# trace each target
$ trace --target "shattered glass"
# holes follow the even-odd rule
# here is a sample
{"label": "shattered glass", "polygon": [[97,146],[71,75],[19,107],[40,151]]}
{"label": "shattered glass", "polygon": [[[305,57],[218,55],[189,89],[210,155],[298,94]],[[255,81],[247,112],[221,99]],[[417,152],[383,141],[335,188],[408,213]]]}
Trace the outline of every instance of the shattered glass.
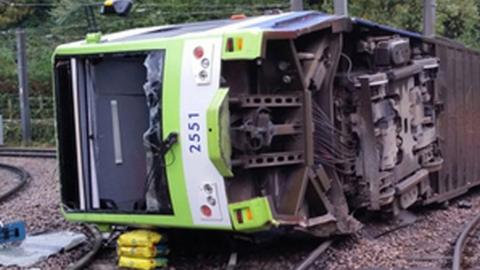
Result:
{"label": "shattered glass", "polygon": [[171,211],[171,207],[169,198],[168,189],[165,172],[164,150],[162,145],[161,114],[161,96],[163,84],[163,75],[164,55],[164,51],[156,51],[149,54],[146,58],[144,64],[147,70],[147,81],[144,85],[144,91],[149,111],[149,127],[145,133],[143,138],[147,154],[147,170],[146,193],[146,206],[148,212],[160,212]]}

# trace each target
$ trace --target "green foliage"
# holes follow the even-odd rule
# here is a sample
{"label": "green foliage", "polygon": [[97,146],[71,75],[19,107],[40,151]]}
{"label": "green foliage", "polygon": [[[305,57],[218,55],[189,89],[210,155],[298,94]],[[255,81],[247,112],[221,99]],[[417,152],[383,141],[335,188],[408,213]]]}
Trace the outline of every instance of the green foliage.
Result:
{"label": "green foliage", "polygon": [[5,1],[5,4],[1,5],[0,6],[0,14],[2,14],[0,17],[0,28],[4,28],[17,25],[27,18],[27,16],[31,15],[32,14],[34,10],[30,8],[19,9],[15,7],[11,6],[11,4],[15,2],[13,1]]}
{"label": "green foliage", "polygon": [[[53,119],[32,119],[31,123],[32,129],[32,140],[34,145],[38,145],[49,146],[55,145],[55,128]],[[6,144],[11,145],[21,145],[22,142],[21,137],[20,120],[16,119],[12,120],[6,119],[4,122],[4,139]]]}
{"label": "green foliage", "polygon": [[[29,98],[32,120],[32,138],[35,143],[51,145],[55,144],[54,129],[54,120],[53,122],[54,115],[53,98],[50,96],[41,96],[37,97],[33,97]],[[17,95],[3,92],[0,92],[0,115],[2,115],[4,122],[4,138],[7,143],[16,145],[21,143],[20,116],[19,100]]]}
{"label": "green foliage", "polygon": [[0,92],[10,90],[12,86],[16,84],[16,71],[15,54],[13,53],[15,46],[15,41],[10,34],[0,34],[1,41],[0,44]]}
{"label": "green foliage", "polygon": [[438,32],[444,36],[452,39],[456,39],[464,43],[468,46],[476,48],[480,48],[478,44],[480,40],[479,30],[477,24],[480,18],[478,6],[475,0],[465,0],[457,1],[439,0],[438,9],[438,15],[437,26]]}

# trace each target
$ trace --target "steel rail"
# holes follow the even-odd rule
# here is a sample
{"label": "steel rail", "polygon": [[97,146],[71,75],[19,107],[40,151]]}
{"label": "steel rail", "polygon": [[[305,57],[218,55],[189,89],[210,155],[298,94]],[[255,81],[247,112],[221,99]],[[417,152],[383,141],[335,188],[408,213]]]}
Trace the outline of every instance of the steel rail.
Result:
{"label": "steel rail", "polygon": [[81,258],[77,261],[71,264],[67,267],[67,270],[79,270],[84,269],[90,264],[101,249],[102,248],[103,240],[102,234],[100,232],[97,226],[91,225],[85,225],[85,226],[90,232],[93,236],[94,243],[92,249],[88,252]]}
{"label": "steel rail", "polygon": [[19,178],[18,183],[12,188],[5,192],[1,193],[0,194],[0,202],[8,198],[13,195],[17,192],[23,187],[25,186],[30,178],[30,174],[25,170],[22,168],[6,164],[4,164],[0,163],[0,169],[2,169],[11,172],[15,174],[20,177]]}
{"label": "steel rail", "polygon": [[54,148],[33,148],[15,147],[0,147],[0,152],[5,151],[17,151],[34,152],[56,152],[56,149]]}
{"label": "steel rail", "polygon": [[452,269],[455,270],[461,270],[462,268],[461,264],[462,262],[462,257],[466,242],[467,239],[469,235],[475,228],[479,226],[480,222],[480,214],[478,214],[474,219],[467,224],[465,228],[462,232],[457,240],[455,245],[453,258]]}
{"label": "steel rail", "polygon": [[318,257],[328,249],[332,243],[331,239],[327,241],[323,242],[321,245],[311,252],[309,256],[301,262],[301,264],[294,269],[296,270],[305,270],[309,268],[318,258]]}
{"label": "steel rail", "polygon": [[36,158],[56,158],[57,156],[56,151],[55,149],[43,148],[6,148],[2,147],[1,149],[0,147],[0,156],[3,157],[15,157]]}
{"label": "steel rail", "polygon": [[54,159],[57,157],[56,154],[44,153],[37,153],[17,152],[9,152],[1,153],[0,151],[0,157],[8,157],[27,158],[41,158]]}

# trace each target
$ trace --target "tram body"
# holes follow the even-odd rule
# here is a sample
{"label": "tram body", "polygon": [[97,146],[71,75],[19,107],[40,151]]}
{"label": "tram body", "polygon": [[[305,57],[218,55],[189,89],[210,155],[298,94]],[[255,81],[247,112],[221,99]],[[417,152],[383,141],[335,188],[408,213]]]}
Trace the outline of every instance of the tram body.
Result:
{"label": "tram body", "polygon": [[479,183],[479,142],[474,138],[480,133],[477,112],[480,107],[479,80],[480,63],[479,54],[455,42],[439,38],[433,39],[359,19],[308,11],[268,15],[237,20],[224,20],[137,29],[104,36],[89,35],[86,40],[59,46],[54,53],[54,72],[60,179],[63,211],[67,219],[104,225],[124,225],[254,232],[279,227],[303,230],[318,236],[353,233],[361,226],[351,213],[359,208],[392,213],[417,205],[441,202],[462,194]]}

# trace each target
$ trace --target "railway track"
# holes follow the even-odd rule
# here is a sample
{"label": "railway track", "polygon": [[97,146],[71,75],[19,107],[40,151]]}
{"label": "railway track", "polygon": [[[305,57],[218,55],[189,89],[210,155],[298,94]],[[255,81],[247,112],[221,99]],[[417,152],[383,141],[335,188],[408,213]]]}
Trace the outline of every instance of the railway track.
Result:
{"label": "railway track", "polygon": [[455,245],[452,266],[452,270],[459,270],[463,269],[462,266],[462,262],[465,255],[464,252],[467,244],[469,240],[468,238],[471,237],[473,232],[479,228],[480,224],[480,214],[479,214],[473,218],[465,227],[458,238]]}
{"label": "railway track", "polygon": [[[0,176],[4,172],[9,176],[1,179],[3,180],[8,179],[7,182],[0,185],[0,203],[14,196],[30,181],[31,177],[29,173],[25,169],[8,164],[0,163]],[[78,260],[70,264],[67,269],[70,270],[78,270],[83,269],[90,264],[102,247],[103,239],[101,234],[96,226],[88,225],[84,225],[86,229],[89,240],[88,240],[90,247],[86,253]],[[0,152],[0,156],[7,156],[2,154],[5,153],[11,153],[13,154],[8,156],[35,158],[47,158],[53,155],[49,149],[17,149],[5,151],[5,148],[1,148]],[[50,156],[46,155],[50,153]]]}
{"label": "railway track", "polygon": [[4,147],[0,148],[0,156],[5,157],[15,157],[36,158],[53,158],[53,159],[57,157],[56,150],[52,148],[17,148]]}
{"label": "railway track", "polygon": [[6,164],[0,163],[0,170],[6,171],[13,174],[17,176],[18,179],[11,185],[9,184],[3,186],[7,188],[4,190],[0,189],[0,202],[1,202],[8,198],[12,196],[17,192],[23,187],[25,186],[30,178],[30,174],[25,170],[19,167],[14,166]]}
{"label": "railway track", "polygon": [[333,241],[329,240],[327,241],[326,241],[321,244],[310,253],[295,269],[296,270],[305,270],[307,269],[331,246],[332,242]]}
{"label": "railway track", "polygon": [[84,269],[91,264],[101,249],[103,245],[103,238],[99,230],[96,226],[92,225],[84,225],[89,232],[92,245],[91,249],[80,258],[80,259],[73,263],[68,266],[67,270],[79,270]]}

